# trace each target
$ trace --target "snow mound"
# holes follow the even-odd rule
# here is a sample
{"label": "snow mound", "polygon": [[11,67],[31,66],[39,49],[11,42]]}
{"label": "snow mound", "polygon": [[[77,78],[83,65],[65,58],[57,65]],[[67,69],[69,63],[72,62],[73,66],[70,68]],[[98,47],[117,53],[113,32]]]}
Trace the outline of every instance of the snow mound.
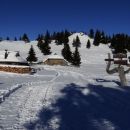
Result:
{"label": "snow mound", "polygon": [[78,36],[82,44],[83,43],[87,43],[87,42],[89,39],[92,44],[93,40],[94,39],[92,39],[87,35],[83,33],[76,33],[72,34],[69,38],[69,42],[72,43],[75,38],[76,40],[77,35]]}

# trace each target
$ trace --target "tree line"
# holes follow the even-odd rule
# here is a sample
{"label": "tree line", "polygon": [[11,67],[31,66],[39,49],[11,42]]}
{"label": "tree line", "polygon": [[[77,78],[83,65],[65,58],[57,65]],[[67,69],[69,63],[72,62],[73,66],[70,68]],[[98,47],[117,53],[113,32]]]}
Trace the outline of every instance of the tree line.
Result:
{"label": "tree line", "polygon": [[[59,45],[63,44],[64,45],[62,51],[61,50],[62,55],[64,58],[65,59],[70,63],[73,65],[78,66],[80,66],[81,62],[80,54],[79,53],[78,49],[79,45],[77,44],[81,44],[79,38],[76,38],[75,42],[76,44],[74,45],[75,49],[75,51],[73,52],[71,52],[69,44],[69,39],[70,33],[66,31],[63,34],[63,32],[56,34],[53,35],[53,40],[55,39],[56,44]],[[39,36],[37,40],[38,40],[38,44],[37,45],[41,51],[44,55],[48,55],[51,54],[51,49],[50,44],[52,39],[51,38],[48,32],[47,30],[45,37],[44,35],[44,40],[42,36]],[[61,39],[59,38],[60,36],[61,38]]]}
{"label": "tree line", "polygon": [[[75,46],[75,51],[73,52],[71,52],[69,45],[69,36],[73,34],[73,32],[69,32],[68,30],[63,30],[65,31],[51,33],[48,31],[43,35],[44,34],[39,34],[36,39],[37,41],[37,45],[39,49],[40,49],[44,56],[45,55],[50,55],[51,53],[51,49],[50,45],[53,39],[57,46],[58,45],[63,45],[62,54],[65,59],[72,64],[78,66],[80,66],[81,62],[81,60],[78,48],[80,48],[82,43],[77,35],[76,39],[73,39],[73,43],[72,44],[74,48]],[[113,34],[112,36],[106,35],[104,31],[97,30],[95,31],[92,29],[91,28],[87,34],[92,40],[93,38],[93,43],[89,42],[91,41],[89,39],[86,44],[86,48],[91,48],[91,44],[95,45],[93,46],[98,46],[101,44],[108,44],[111,49],[114,50],[113,53],[128,53],[126,52],[130,51],[130,36],[126,34],[122,33],[118,34]],[[36,61],[37,59],[34,51],[33,46],[31,46],[27,60],[30,61],[33,59],[32,61]],[[26,43],[30,42],[30,40],[27,34],[25,32],[19,39],[15,37],[14,40],[14,41],[21,40],[19,41],[23,41]],[[8,36],[6,40],[10,40],[10,38]],[[1,41],[4,39],[0,38],[0,42]],[[32,56],[33,56],[33,58],[29,58]]]}

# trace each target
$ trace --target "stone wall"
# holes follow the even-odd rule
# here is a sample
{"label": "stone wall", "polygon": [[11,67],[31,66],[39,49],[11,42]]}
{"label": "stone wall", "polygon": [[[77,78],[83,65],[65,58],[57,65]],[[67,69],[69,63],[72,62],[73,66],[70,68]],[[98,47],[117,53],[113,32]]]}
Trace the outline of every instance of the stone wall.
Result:
{"label": "stone wall", "polygon": [[12,67],[0,66],[0,71],[11,72],[15,73],[19,73],[23,74],[26,73],[30,73],[31,72],[31,68],[29,67],[24,68],[20,67],[22,68],[18,67]]}

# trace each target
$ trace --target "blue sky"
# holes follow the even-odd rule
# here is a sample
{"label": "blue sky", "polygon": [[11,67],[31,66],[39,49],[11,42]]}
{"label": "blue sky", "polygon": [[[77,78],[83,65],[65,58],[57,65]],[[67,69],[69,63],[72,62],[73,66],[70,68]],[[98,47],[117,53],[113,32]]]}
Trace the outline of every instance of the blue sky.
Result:
{"label": "blue sky", "polygon": [[8,36],[13,38],[14,36],[18,37],[24,33],[28,34],[30,38],[35,39],[38,34],[46,32],[46,30],[48,30],[52,32],[55,31],[60,31],[64,29],[66,29],[74,31],[83,31],[88,32],[90,28],[103,30],[108,34],[124,32],[130,35],[130,1],[128,0],[74,0],[0,0],[0,36],[4,37]]}

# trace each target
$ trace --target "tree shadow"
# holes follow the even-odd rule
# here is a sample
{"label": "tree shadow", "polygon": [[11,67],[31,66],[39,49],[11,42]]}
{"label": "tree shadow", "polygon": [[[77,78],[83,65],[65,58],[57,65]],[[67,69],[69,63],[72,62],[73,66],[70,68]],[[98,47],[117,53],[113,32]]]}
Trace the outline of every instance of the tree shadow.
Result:
{"label": "tree shadow", "polygon": [[98,82],[113,82],[117,84],[119,86],[121,86],[121,83],[119,81],[115,80],[109,80],[98,78],[99,79],[94,79]]}
{"label": "tree shadow", "polygon": [[86,86],[79,86],[75,84],[72,83],[65,86],[60,92],[64,95],[58,99],[57,99],[55,103],[51,104],[51,106],[47,108],[43,108],[39,113],[38,118],[39,119],[35,121],[30,123],[26,123],[24,126],[29,130],[130,130],[130,122],[129,124],[130,116],[130,93],[126,90],[123,91],[116,89],[104,87],[100,85],[95,85],[89,84]]}

